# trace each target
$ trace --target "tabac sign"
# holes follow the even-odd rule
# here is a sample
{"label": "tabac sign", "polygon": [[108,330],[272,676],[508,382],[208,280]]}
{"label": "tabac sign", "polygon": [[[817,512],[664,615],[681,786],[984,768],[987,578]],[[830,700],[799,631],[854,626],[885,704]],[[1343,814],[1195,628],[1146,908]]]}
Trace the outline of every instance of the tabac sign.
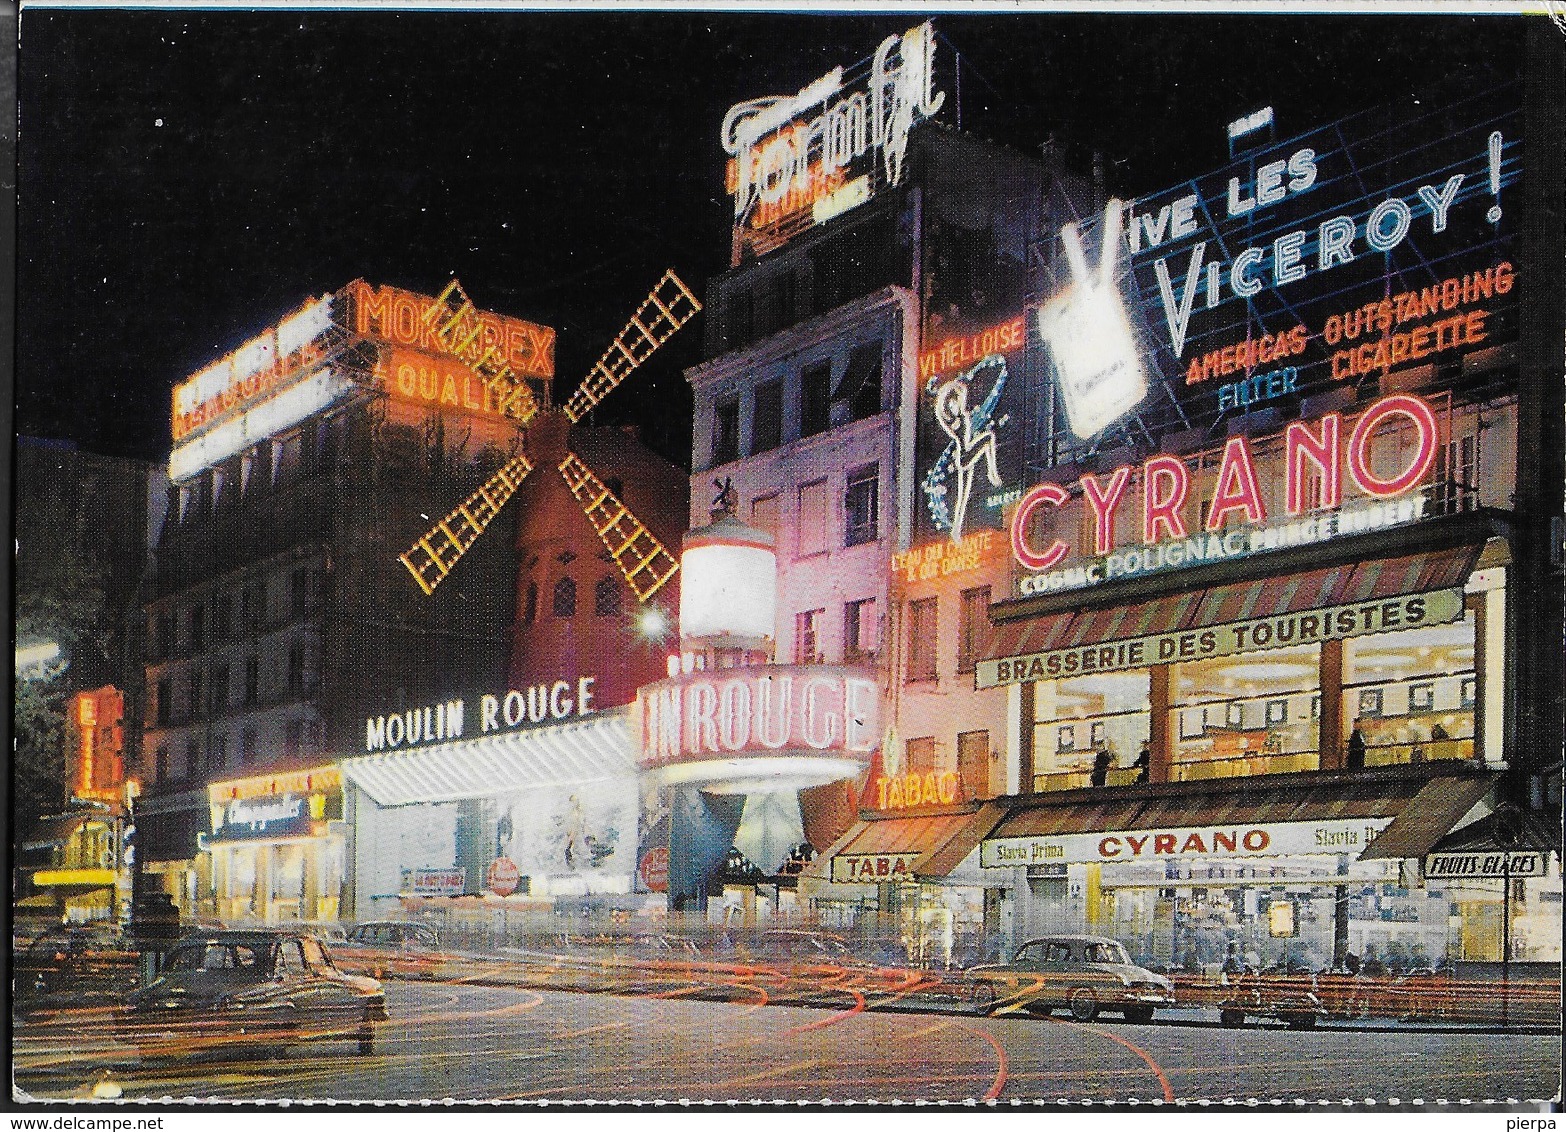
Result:
{"label": "tabac sign", "polygon": [[913,864],[922,855],[918,853],[883,853],[879,854],[840,854],[831,859],[831,880],[840,883],[914,883]]}

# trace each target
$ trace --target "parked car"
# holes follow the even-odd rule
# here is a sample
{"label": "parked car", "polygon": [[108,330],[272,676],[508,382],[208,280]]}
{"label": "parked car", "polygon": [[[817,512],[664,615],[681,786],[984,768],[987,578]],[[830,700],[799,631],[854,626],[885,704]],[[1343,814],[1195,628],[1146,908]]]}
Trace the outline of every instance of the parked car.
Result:
{"label": "parked car", "polygon": [[318,937],[293,931],[255,929],[196,933],[180,941],[167,953],[159,978],[131,996],[119,1015],[118,1036],[145,1054],[182,1053],[215,1045],[237,1045],[280,1048],[307,1040],[354,1039],[361,1054],[373,1052],[376,1022],[387,1019],[383,989],[374,979],[342,973]]}
{"label": "parked car", "polygon": [[14,989],[17,1015],[27,1019],[41,1018],[55,1012],[122,1003],[141,986],[141,953],[137,942],[126,935],[115,923],[55,925],[33,939],[14,959]]}
{"label": "parked car", "polygon": [[987,964],[969,969],[970,1001],[984,1014],[1002,1005],[1019,1003],[1032,1012],[1046,1014],[1064,1007],[1079,1021],[1090,1022],[1103,1010],[1119,1012],[1130,1022],[1145,1023],[1153,1018],[1156,1008],[1174,1006],[1173,986],[1167,978],[1132,963],[1122,944],[1110,938],[1089,935],[1058,935],[1033,939],[1020,946],[1009,964]]}
{"label": "parked car", "polygon": [[1311,1029],[1329,1014],[1318,989],[1318,976],[1306,974],[1287,975],[1247,973],[1223,976],[1225,982],[1219,991],[1217,1004],[1222,1026],[1234,1028],[1243,1026],[1248,1017],[1273,1018],[1283,1021],[1292,1029]]}
{"label": "parked car", "polygon": [[356,925],[347,934],[346,941],[332,945],[332,952],[340,967],[346,971],[367,974],[374,978],[432,978],[444,959],[437,930],[428,924],[404,921],[371,921]]}

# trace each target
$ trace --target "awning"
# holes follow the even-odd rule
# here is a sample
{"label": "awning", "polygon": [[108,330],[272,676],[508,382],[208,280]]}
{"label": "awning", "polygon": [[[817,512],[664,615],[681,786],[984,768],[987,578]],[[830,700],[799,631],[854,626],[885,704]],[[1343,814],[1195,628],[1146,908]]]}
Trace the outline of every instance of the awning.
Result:
{"label": "awning", "polygon": [[210,808],[203,794],[192,793],[192,797],[198,804],[191,808],[143,813],[139,805],[136,815],[135,843],[138,860],[143,862],[164,861],[187,861],[195,858],[199,850],[198,835],[210,833]]}
{"label": "awning", "polygon": [[[1220,791],[1191,784],[1171,784],[1149,798],[1146,787],[1125,787],[1066,792],[1038,802],[1014,800],[1012,811],[983,840],[1247,826],[1270,827],[1295,823],[1336,823],[1392,819],[1382,834],[1361,854],[1362,859],[1419,857],[1494,785],[1495,773],[1469,771],[1431,776],[1397,768],[1396,773],[1348,777],[1329,772],[1291,775],[1249,785],[1229,779]],[[1428,842],[1411,834],[1414,829],[1433,830]]]}
{"label": "awning", "polygon": [[1427,852],[1434,853],[1562,852],[1562,814],[1560,809],[1543,812],[1516,809],[1509,817],[1498,811],[1454,830],[1436,842]]}
{"label": "awning", "polygon": [[[1335,567],[1261,578],[1098,609],[1074,610],[999,621],[979,659],[983,663],[1093,645],[1109,644],[1162,634],[1243,622],[1253,618],[1274,617],[1462,587],[1484,547],[1471,545],[1453,549],[1349,563]],[[1092,602],[1092,590],[1085,590],[1081,599]],[[979,686],[988,686],[981,670]]]}
{"label": "awning", "polygon": [[83,813],[45,818],[39,821],[27,838],[20,844],[19,849],[23,851],[31,851],[54,848],[65,844],[90,820],[96,816]]}
{"label": "awning", "polygon": [[1362,855],[1361,859],[1402,859],[1423,857],[1464,818],[1487,793],[1493,784],[1487,780],[1435,781],[1429,782]]}
{"label": "awning", "polygon": [[73,888],[88,890],[117,885],[118,875],[113,869],[95,868],[41,870],[33,874],[32,881],[36,887]]}
{"label": "awning", "polygon": [[383,807],[499,795],[533,787],[633,778],[636,773],[636,754],[626,711],[601,712],[586,719],[563,724],[495,734],[411,750],[352,758],[342,763],[343,775]]}
{"label": "awning", "polygon": [[876,818],[857,822],[839,841],[813,861],[805,874],[850,883],[869,883],[879,880],[912,882],[915,878],[945,876],[978,845],[1005,814],[1004,806],[990,802],[976,811],[969,809],[954,813]]}

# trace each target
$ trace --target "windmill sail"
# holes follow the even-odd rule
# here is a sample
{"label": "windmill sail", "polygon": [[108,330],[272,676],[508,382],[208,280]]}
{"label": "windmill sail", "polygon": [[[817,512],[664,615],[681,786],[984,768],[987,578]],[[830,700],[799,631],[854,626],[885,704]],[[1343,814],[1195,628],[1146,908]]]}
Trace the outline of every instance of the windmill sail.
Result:
{"label": "windmill sail", "polygon": [[668,270],[567,402],[563,412],[574,425],[677,331],[702,309],[701,304],[673,271]]}
{"label": "windmill sail", "polygon": [[482,533],[521,484],[534,465],[524,456],[519,454],[506,463],[465,501],[422,536],[399,558],[426,595],[430,595]]}
{"label": "windmill sail", "polygon": [[645,603],[677,572],[680,563],[582,461],[569,452],[557,468],[639,601]]}
{"label": "windmill sail", "polygon": [[498,412],[515,418],[519,425],[525,425],[540,411],[539,403],[527,383],[512,372],[497,344],[484,345],[485,333],[476,308],[454,278],[421,316],[441,346],[472,369],[484,382],[496,399]]}

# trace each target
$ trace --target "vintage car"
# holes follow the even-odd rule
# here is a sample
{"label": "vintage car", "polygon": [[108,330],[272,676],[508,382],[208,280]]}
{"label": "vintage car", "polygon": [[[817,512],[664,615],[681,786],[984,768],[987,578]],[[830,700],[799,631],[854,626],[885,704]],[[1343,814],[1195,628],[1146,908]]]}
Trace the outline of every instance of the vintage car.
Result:
{"label": "vintage car", "polygon": [[1132,963],[1122,944],[1110,938],[1088,935],[1058,935],[1033,939],[1020,946],[1009,964],[982,965],[968,970],[970,1002],[982,1013],[990,1013],[998,1007],[1015,1004],[1045,1016],[1057,1008],[1067,1008],[1076,1020],[1090,1022],[1103,1010],[1121,1013],[1129,1022],[1144,1023],[1152,1019],[1157,1008],[1175,1005],[1171,981]]}
{"label": "vintage car", "polygon": [[383,989],[374,979],[342,973],[318,937],[285,930],[256,929],[202,932],[185,937],[166,954],[158,978],[131,996],[118,1014],[117,1037],[146,1055],[181,1054],[217,1047],[238,1045],[274,1050],[308,1040],[355,1040],[361,1054],[373,1053],[376,1022],[387,1019]]}
{"label": "vintage car", "polygon": [[433,978],[444,959],[437,930],[428,924],[388,920],[363,922],[348,930],[346,940],[332,945],[332,952],[342,970],[366,974],[377,979],[394,978]]}
{"label": "vintage car", "polygon": [[139,943],[112,923],[57,925],[39,934],[13,959],[15,1012],[20,1019],[39,1019],[58,1012],[120,1004],[141,986],[142,954]]}
{"label": "vintage car", "polygon": [[1226,974],[1216,1000],[1222,1026],[1233,1028],[1242,1027],[1248,1018],[1270,1018],[1284,1022],[1292,1029],[1311,1029],[1329,1013],[1319,992],[1318,976],[1311,974],[1259,974],[1249,972],[1241,974]]}

